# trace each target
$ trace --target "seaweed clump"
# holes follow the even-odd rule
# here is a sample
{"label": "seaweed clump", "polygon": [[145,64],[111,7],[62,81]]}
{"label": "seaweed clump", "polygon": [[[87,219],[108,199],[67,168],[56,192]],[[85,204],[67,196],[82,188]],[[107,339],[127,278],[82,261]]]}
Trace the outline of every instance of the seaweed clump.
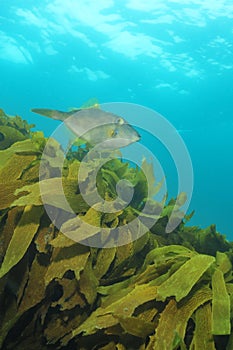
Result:
{"label": "seaweed clump", "polygon": [[[174,205],[174,199],[170,200],[163,209],[158,220],[146,234],[136,240],[125,245],[105,249],[89,247],[75,242],[64,235],[53,225],[44,209],[39,188],[39,166],[46,140],[42,132],[31,132],[31,127],[19,117],[9,117],[1,110],[0,117],[0,274],[0,348],[5,350],[31,349],[124,350],[128,349],[149,350],[205,350],[231,350],[233,346],[232,322],[233,318],[233,261],[232,244],[217,232],[214,224],[204,229],[187,226],[187,222],[192,215],[186,216],[175,230],[169,234],[164,231]],[[109,214],[96,212],[86,204],[78,190],[77,173],[84,148],[69,153],[63,170],[63,181],[66,197],[75,212],[85,217],[87,222],[100,222],[105,227],[115,227],[135,217],[148,194],[142,169],[136,169],[117,159],[105,165],[98,175],[99,192],[103,198],[115,199],[115,184],[121,176],[131,180],[137,189],[136,194],[127,210]],[[50,153],[51,159],[44,171],[56,174],[57,170],[53,160],[61,150],[55,141]],[[61,215],[63,209],[58,197],[53,193],[53,202],[49,204]],[[160,204],[151,200],[151,216],[157,214]],[[150,166],[144,162],[144,167]]]}

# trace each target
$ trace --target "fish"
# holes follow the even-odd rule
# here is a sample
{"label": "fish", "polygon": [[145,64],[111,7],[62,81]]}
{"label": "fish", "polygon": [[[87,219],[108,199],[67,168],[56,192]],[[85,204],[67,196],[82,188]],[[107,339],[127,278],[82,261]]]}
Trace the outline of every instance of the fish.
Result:
{"label": "fish", "polygon": [[66,112],[44,108],[33,108],[31,111],[38,114],[57,120],[64,122],[67,127],[79,138],[84,139],[87,143],[93,147],[98,146],[102,149],[116,149],[130,145],[132,143],[139,141],[141,137],[137,131],[122,117],[112,113],[101,110],[98,105],[92,107],[76,109]]}

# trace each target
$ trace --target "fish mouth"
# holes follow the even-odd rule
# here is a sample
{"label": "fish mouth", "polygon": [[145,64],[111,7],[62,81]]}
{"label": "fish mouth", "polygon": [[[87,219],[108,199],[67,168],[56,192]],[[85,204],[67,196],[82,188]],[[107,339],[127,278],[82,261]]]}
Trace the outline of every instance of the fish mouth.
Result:
{"label": "fish mouth", "polygon": [[140,140],[141,139],[141,135],[135,130],[136,136],[135,135],[135,140],[136,142]]}

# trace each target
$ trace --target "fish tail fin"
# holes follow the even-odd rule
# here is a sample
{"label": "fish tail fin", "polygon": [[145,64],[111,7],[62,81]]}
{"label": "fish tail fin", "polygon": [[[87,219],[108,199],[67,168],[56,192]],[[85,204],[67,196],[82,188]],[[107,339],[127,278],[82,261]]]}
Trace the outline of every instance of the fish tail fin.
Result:
{"label": "fish tail fin", "polygon": [[59,120],[63,121],[68,117],[69,113],[64,112],[56,110],[54,110],[43,108],[34,108],[30,110],[33,112],[56,120]]}

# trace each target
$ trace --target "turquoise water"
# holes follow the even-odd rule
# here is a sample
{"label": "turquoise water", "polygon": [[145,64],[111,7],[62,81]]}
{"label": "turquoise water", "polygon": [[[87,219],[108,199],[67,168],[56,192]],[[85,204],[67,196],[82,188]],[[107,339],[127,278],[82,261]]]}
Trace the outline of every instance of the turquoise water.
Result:
{"label": "turquoise water", "polygon": [[[0,67],[1,71],[0,86],[0,106],[9,114],[19,114],[49,135],[59,123],[34,115],[29,111],[33,107],[46,107],[66,110],[70,107],[79,106],[92,97],[97,97],[100,103],[111,102],[127,102],[139,104],[151,108],[160,113],[178,129],[188,148],[193,163],[194,179],[194,189],[189,211],[196,209],[191,224],[203,227],[216,222],[217,230],[233,240],[233,85],[233,46],[232,36],[233,4],[231,0],[156,1],[134,0],[119,1],[101,0],[97,2],[89,1],[62,0],[39,1],[2,0],[1,4],[0,23]],[[171,184],[168,190],[170,196],[175,195],[176,191]],[[149,144],[145,134],[140,143]],[[175,169],[168,170],[170,178]],[[160,152],[159,148],[153,152]]]}

